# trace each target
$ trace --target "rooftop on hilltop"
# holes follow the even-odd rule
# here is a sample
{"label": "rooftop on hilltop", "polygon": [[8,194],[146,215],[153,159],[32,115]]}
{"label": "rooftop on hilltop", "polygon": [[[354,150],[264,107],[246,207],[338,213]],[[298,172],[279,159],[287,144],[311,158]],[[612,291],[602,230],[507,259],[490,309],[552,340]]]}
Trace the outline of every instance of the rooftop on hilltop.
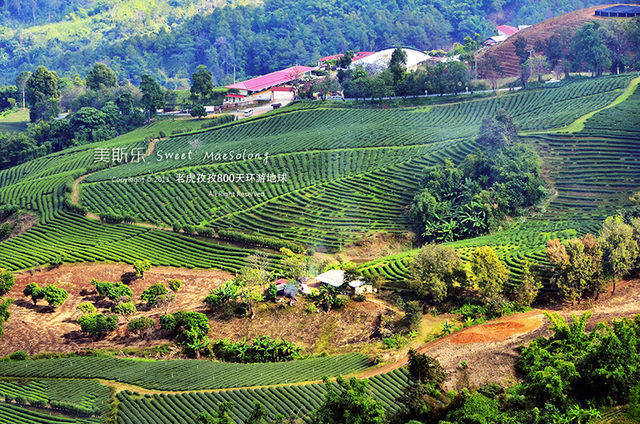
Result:
{"label": "rooftop on hilltop", "polygon": [[596,10],[595,15],[599,16],[608,17],[631,17],[640,16],[640,5],[613,5],[615,6],[608,7],[601,9]]}

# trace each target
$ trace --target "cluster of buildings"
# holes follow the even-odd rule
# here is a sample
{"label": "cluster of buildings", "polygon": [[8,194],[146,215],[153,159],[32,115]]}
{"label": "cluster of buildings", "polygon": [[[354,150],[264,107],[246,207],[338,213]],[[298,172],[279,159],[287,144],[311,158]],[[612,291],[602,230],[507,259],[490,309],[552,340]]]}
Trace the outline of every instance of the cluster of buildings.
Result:
{"label": "cluster of buildings", "polygon": [[[287,104],[295,98],[296,92],[293,82],[312,78],[312,72],[316,70],[325,70],[333,66],[344,55],[336,54],[318,59],[315,67],[297,65],[243,81],[237,82],[226,86],[229,90],[225,100],[225,104],[232,107],[260,102],[268,102],[278,104]],[[388,67],[394,48],[389,48],[377,52],[367,51],[360,51],[355,53],[352,59],[352,66],[363,66],[364,68],[381,69]],[[444,61],[457,60],[444,56],[433,56],[415,49],[402,47],[407,56],[406,68],[410,71],[415,70],[420,64],[430,61]]]}
{"label": "cluster of buildings", "polygon": [[361,295],[374,292],[375,290],[371,284],[359,279],[347,282],[345,282],[345,271],[337,269],[331,269],[313,278],[303,278],[296,282],[292,282],[285,279],[280,279],[274,282],[276,286],[278,295],[294,303],[299,294],[307,295],[311,294],[313,289],[318,289],[323,285],[329,285],[346,294],[353,295]]}
{"label": "cluster of buildings", "polygon": [[504,41],[508,38],[516,34],[520,31],[531,26],[532,25],[520,25],[516,27],[508,25],[500,25],[495,28],[499,35],[496,35],[488,38],[484,43],[486,46],[490,46],[494,45],[499,44]]}

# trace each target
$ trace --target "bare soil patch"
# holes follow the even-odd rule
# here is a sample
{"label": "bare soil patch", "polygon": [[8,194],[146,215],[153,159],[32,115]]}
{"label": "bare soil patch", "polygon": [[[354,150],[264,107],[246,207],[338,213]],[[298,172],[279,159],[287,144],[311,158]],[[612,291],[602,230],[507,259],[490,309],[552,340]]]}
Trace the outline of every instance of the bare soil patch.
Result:
{"label": "bare soil patch", "polygon": [[[16,300],[11,307],[11,317],[4,327],[5,333],[0,340],[0,355],[6,355],[21,349],[30,354],[46,352],[70,352],[84,349],[105,348],[143,348],[169,342],[169,335],[158,329],[145,340],[126,332],[126,319],[120,318],[118,330],[100,341],[82,334],[76,321],[80,315],[76,308],[80,302],[91,302],[103,313],[110,313],[112,302],[100,299],[90,282],[93,278],[103,281],[122,281],[132,277],[133,269],[132,265],[111,263],[66,264],[58,268],[16,273],[16,283],[9,296]],[[251,339],[263,334],[286,339],[302,346],[309,352],[319,353],[324,351],[331,353],[358,351],[368,351],[371,347],[371,337],[382,314],[394,317],[399,313],[384,302],[350,302],[345,309],[329,312],[307,312],[308,303],[304,298],[293,304],[268,302],[257,306],[255,319],[230,315],[209,314],[211,330],[209,334],[210,339],[227,338],[232,340]],[[182,309],[209,313],[202,301],[210,291],[234,276],[230,273],[218,270],[188,269],[164,267],[155,267],[145,273],[144,279],[135,279],[130,282],[138,312],[135,316],[148,316],[157,320],[161,315]],[[159,283],[167,284],[173,278],[181,279],[184,285],[168,309],[149,308],[139,300],[140,293],[152,284]],[[52,311],[42,299],[36,306],[21,293],[29,282],[35,282],[42,286],[53,282],[69,291],[69,297],[63,306]]]}
{"label": "bare soil patch", "polygon": [[454,344],[484,343],[504,340],[514,336],[530,332],[540,327],[543,323],[543,315],[539,313],[532,315],[520,314],[489,323],[480,325],[469,329],[463,332],[459,332],[455,334],[450,338],[450,342]]}
{"label": "bare soil patch", "polygon": [[[43,352],[66,352],[89,348],[116,347],[139,347],[155,345],[160,341],[168,341],[161,337],[154,340],[143,340],[129,337],[126,333],[126,322],[122,318],[118,330],[104,340],[98,341],[80,334],[76,319],[80,316],[75,307],[82,302],[93,302],[100,312],[106,313],[112,305],[110,301],[100,301],[90,281],[94,278],[103,281],[120,281],[131,277],[133,269],[132,265],[111,263],[88,263],[84,264],[70,264],[55,268],[32,272],[26,271],[16,273],[16,283],[9,295],[16,300],[11,307],[11,317],[4,327],[4,334],[0,340],[0,354],[4,355],[19,350],[24,350],[31,354]],[[153,283],[167,283],[170,279],[177,278],[183,281],[183,287],[170,307],[169,312],[181,309],[202,309],[202,300],[209,291],[233,276],[228,272],[217,270],[189,269],[162,267],[155,267],[145,273],[144,279],[134,279],[129,285],[134,293],[134,301],[138,301],[143,290]],[[21,293],[29,282],[35,282],[42,286],[53,282],[69,291],[69,297],[64,305],[52,311],[43,300],[35,305]],[[165,313],[164,309],[147,310],[146,306],[138,303],[139,314],[156,318]]]}

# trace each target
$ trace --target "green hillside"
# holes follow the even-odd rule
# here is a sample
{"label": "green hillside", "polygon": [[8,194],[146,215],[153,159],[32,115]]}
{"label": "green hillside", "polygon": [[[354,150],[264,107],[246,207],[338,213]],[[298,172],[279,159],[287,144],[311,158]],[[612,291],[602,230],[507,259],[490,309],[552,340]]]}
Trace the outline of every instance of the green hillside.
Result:
{"label": "green hillside", "polygon": [[[97,172],[93,171],[96,149],[148,149],[145,138],[174,127],[194,131],[187,121],[162,121],[109,141],[72,148],[0,172],[0,201],[39,213],[41,222],[28,232],[0,244],[0,262],[13,269],[26,268],[61,258],[66,261],[132,261],[143,257],[158,265],[238,269],[251,250],[145,226],[125,224],[107,225],[71,212],[73,181],[86,176],[79,185],[79,203],[94,215],[117,214],[167,227],[177,224],[241,230],[280,237],[297,243],[334,250],[369,232],[405,232],[408,228],[406,208],[418,188],[423,167],[450,159],[457,162],[475,149],[473,140],[482,119],[503,106],[528,135],[526,139],[542,148],[558,193],[542,215],[495,234],[454,244],[463,250],[486,243],[496,246],[515,272],[524,256],[542,261],[542,247],[549,237],[567,237],[595,230],[602,217],[613,211],[638,184],[637,130],[633,116],[639,94],[590,118],[581,134],[558,134],[548,131],[566,126],[590,110],[602,109],[620,96],[636,74],[570,81],[560,86],[427,106],[384,109],[346,107],[327,103],[300,104],[256,118],[158,141],[151,156],[138,163],[119,164]],[[366,266],[366,273],[383,273],[393,281],[402,277],[408,254],[399,259],[384,259]],[[205,154],[230,152],[269,153],[269,160],[202,160]],[[255,174],[255,183],[205,183],[209,175]],[[156,155],[186,153],[193,150],[192,160],[155,160]],[[229,197],[210,194],[214,192],[263,192],[265,196]],[[283,182],[256,182],[259,174],[286,175]],[[196,183],[185,183],[177,178],[193,175]],[[127,183],[129,177],[142,178],[145,182]],[[531,130],[545,130],[538,136]],[[627,123],[620,129],[620,119]]]}

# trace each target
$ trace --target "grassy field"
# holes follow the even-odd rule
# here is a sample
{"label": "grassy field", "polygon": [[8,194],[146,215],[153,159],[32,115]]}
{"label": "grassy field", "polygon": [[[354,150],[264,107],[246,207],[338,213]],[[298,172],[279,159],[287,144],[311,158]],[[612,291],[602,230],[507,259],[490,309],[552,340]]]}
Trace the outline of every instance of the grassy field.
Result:
{"label": "grassy field", "polygon": [[23,131],[27,129],[27,125],[29,121],[29,113],[28,109],[17,109],[5,112],[2,114],[0,114],[0,132],[18,132]]}

